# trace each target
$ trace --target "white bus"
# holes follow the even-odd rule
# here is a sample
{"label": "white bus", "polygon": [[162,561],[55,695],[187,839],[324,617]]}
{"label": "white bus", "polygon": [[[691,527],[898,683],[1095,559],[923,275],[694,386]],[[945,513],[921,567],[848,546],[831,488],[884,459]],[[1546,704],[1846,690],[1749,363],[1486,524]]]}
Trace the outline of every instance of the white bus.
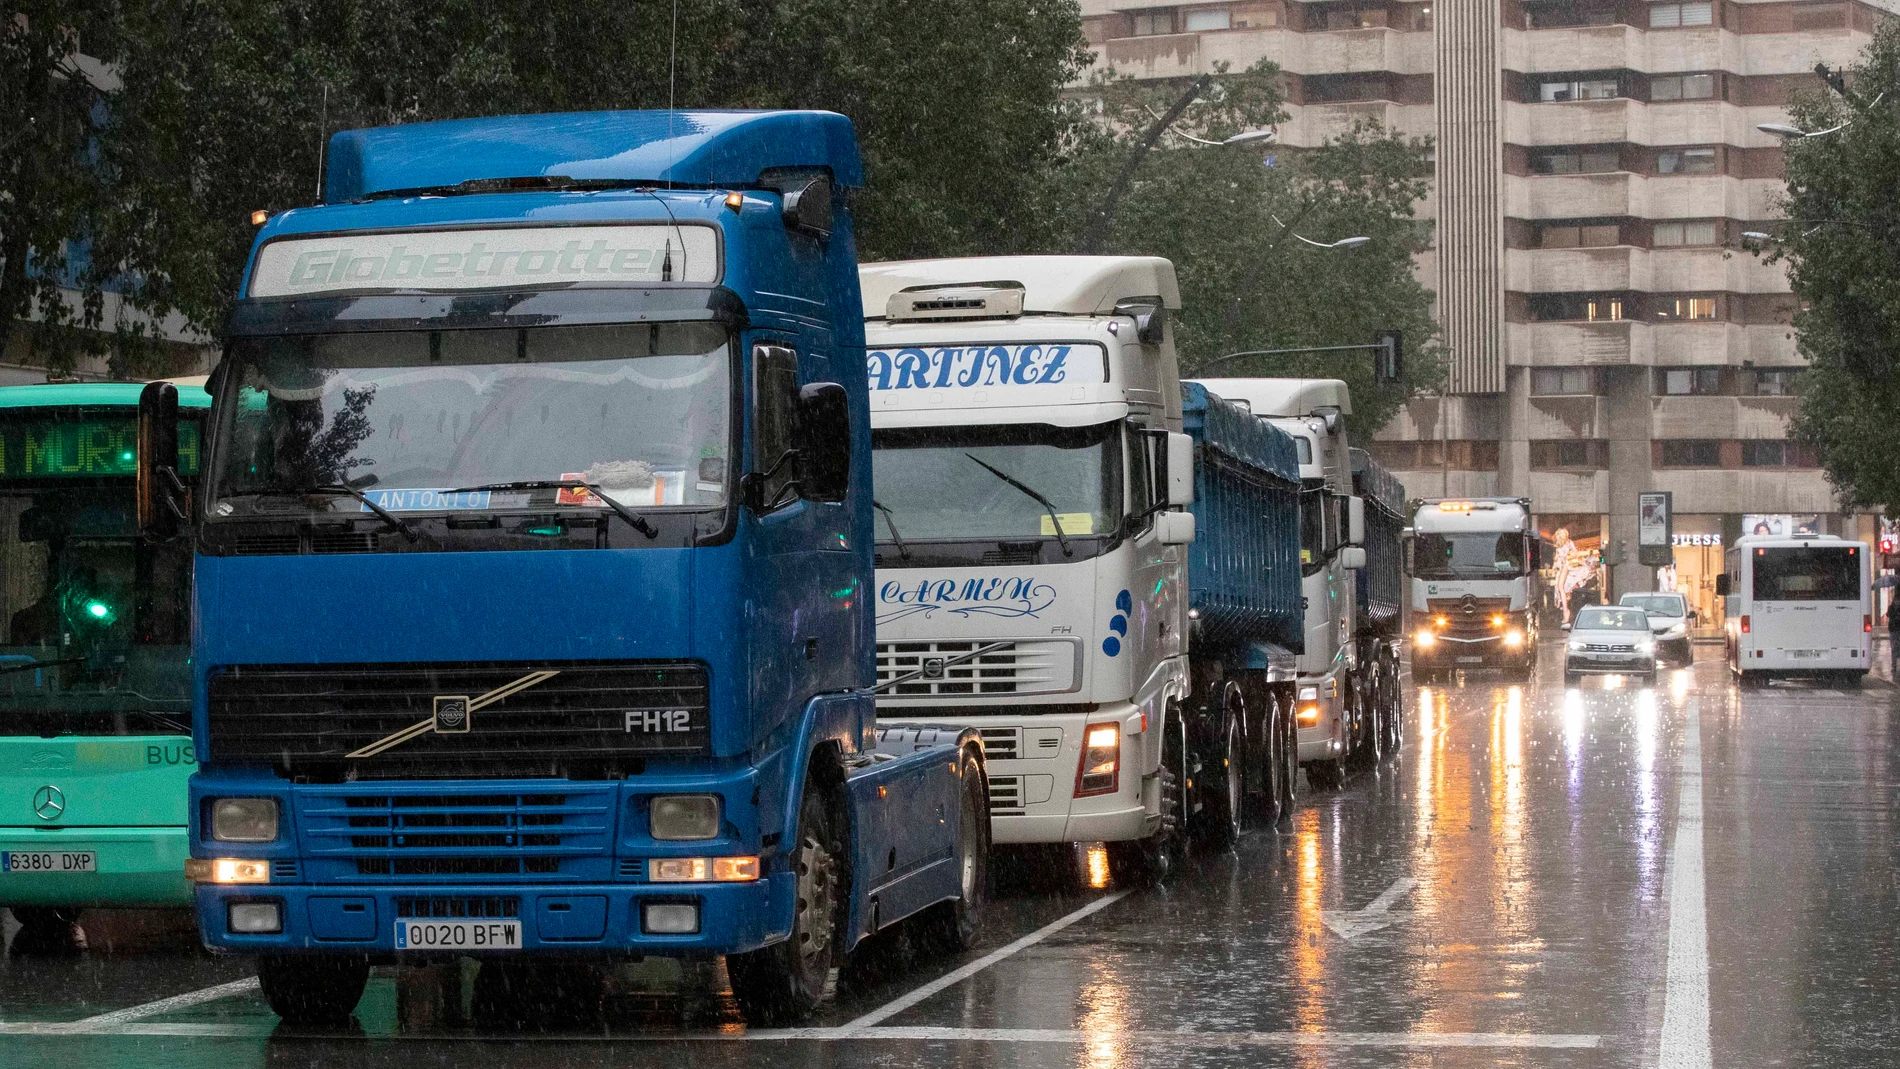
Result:
{"label": "white bus", "polygon": [[1871,630],[1871,551],[1867,543],[1830,536],[1750,537],[1741,537],[1727,553],[1726,573],[1718,578],[1717,593],[1726,598],[1726,653],[1728,664],[1746,686],[1781,677],[1809,677],[1857,687],[1869,668]]}

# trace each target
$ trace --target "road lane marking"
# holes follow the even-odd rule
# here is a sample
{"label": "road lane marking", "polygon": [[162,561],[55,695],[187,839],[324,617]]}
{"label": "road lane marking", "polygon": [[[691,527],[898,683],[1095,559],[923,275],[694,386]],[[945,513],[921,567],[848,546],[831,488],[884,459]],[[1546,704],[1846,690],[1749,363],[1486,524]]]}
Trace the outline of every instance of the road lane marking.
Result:
{"label": "road lane marking", "polygon": [[213,1001],[253,993],[260,989],[257,977],[249,977],[70,1022],[19,1022],[0,1024],[0,1034],[56,1035],[75,1034],[94,1034],[112,1030],[119,1026],[147,1018]]}
{"label": "road lane marking", "polygon": [[1126,897],[1131,891],[1120,890],[1097,899],[1035,931],[1014,941],[999,949],[944,976],[925,984],[877,1009],[862,1015],[833,1031],[846,1035],[867,1028],[893,1016],[1025,949]]}
{"label": "road lane marking", "polygon": [[1418,880],[1407,877],[1395,881],[1363,909],[1356,911],[1323,911],[1322,920],[1326,927],[1342,938],[1348,940],[1410,918],[1411,913],[1390,913],[1390,906],[1414,888]]}
{"label": "road lane marking", "polygon": [[1703,781],[1700,751],[1699,700],[1690,701],[1680,768],[1681,785],[1669,897],[1669,926],[1664,1009],[1657,1069],[1708,1069],[1711,1065],[1704,857],[1703,852]]}
{"label": "road lane marking", "polygon": [[[1255,1032],[1141,1031],[887,1026],[873,1026],[847,1032],[844,1027],[759,1030],[746,1032],[642,1033],[507,1034],[485,1035],[462,1031],[369,1036],[359,1032],[343,1033],[299,1032],[300,1038],[325,1041],[358,1040],[368,1042],[457,1040],[551,1043],[806,1042],[965,1042],[1011,1044],[1093,1045],[1110,1042],[1152,1050],[1335,1047],[1406,1049],[1481,1048],[1542,1049],[1599,1049],[1603,1037],[1592,1034],[1260,1031]],[[28,1024],[0,1024],[0,1034],[114,1036],[193,1038],[266,1038],[275,1030],[275,1019],[261,1018],[249,1021],[195,1023],[134,1021],[87,1033],[27,1031]]]}

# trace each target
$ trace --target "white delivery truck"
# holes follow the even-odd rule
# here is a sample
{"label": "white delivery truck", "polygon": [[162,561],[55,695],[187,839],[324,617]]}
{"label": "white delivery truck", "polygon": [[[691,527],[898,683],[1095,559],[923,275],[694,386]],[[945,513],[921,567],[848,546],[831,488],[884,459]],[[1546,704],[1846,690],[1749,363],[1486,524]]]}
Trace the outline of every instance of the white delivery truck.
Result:
{"label": "white delivery truck", "polygon": [[997,843],[1135,842],[1163,834],[1161,792],[1184,787],[1160,776],[1168,710],[1188,695],[1186,568],[1194,518],[1169,506],[1186,504],[1191,482],[1169,493],[1166,456],[1188,460],[1168,311],[1181,306],[1173,268],[1165,259],[1141,257],[1000,257],[861,264],[874,440],[874,506],[879,512],[875,601],[880,721],[978,727],[989,758],[993,836]]}
{"label": "white delivery truck", "polygon": [[1540,543],[1529,498],[1467,498],[1423,501],[1416,510],[1409,533],[1408,571],[1412,588],[1412,676],[1416,683],[1447,680],[1459,669],[1498,668],[1514,679],[1531,679],[1537,662],[1537,570],[1540,563]]}
{"label": "white delivery truck", "polygon": [[1331,379],[1246,379],[1196,379],[1210,391],[1250,406],[1254,414],[1296,439],[1302,487],[1300,555],[1305,612],[1304,651],[1299,655],[1297,701],[1298,759],[1314,787],[1339,787],[1353,763],[1376,763],[1384,746],[1396,744],[1401,709],[1398,687],[1381,678],[1382,673],[1396,674],[1395,659],[1360,654],[1376,647],[1359,641],[1368,628],[1361,626],[1356,585],[1367,561],[1364,501],[1354,495],[1354,476],[1346,419],[1352,411],[1347,383]]}
{"label": "white delivery truck", "polygon": [[1717,594],[1725,598],[1726,662],[1744,686],[1763,684],[1775,678],[1806,677],[1859,687],[1869,668],[1873,623],[1871,596],[1872,554],[1868,543],[1829,536],[1744,536],[1727,551],[1725,573],[1717,577]]}

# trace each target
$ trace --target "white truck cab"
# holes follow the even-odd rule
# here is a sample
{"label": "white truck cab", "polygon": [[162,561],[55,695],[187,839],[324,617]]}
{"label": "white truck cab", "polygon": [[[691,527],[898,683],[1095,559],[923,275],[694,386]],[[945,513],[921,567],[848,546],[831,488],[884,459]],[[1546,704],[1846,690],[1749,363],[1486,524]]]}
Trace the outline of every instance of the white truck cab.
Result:
{"label": "white truck cab", "polygon": [[1529,498],[1468,498],[1425,501],[1417,507],[1409,532],[1408,572],[1412,586],[1412,676],[1418,683],[1441,679],[1460,669],[1497,668],[1526,681],[1534,674],[1538,648],[1537,579],[1541,548]]}
{"label": "white truck cab", "polygon": [[1353,483],[1345,418],[1352,411],[1347,383],[1331,379],[1199,379],[1207,389],[1227,399],[1247,403],[1253,412],[1296,439],[1302,484],[1300,554],[1305,612],[1305,650],[1298,658],[1298,685],[1295,720],[1298,730],[1298,759],[1317,786],[1343,783],[1348,759],[1366,735],[1366,713],[1354,691],[1359,669],[1354,643],[1355,574],[1366,562],[1360,531],[1353,529],[1363,507],[1352,498]]}
{"label": "white truck cab", "polygon": [[1170,510],[1168,455],[1190,456],[1181,427],[1180,389],[1168,312],[1181,306],[1173,268],[1165,259],[1145,257],[997,257],[863,264],[860,269],[867,333],[878,537],[875,597],[880,720],[978,727],[988,753],[994,842],[1027,843],[1146,839],[1159,828],[1161,741],[1167,710],[1187,693],[1186,543],[1192,540],[1193,516]]}

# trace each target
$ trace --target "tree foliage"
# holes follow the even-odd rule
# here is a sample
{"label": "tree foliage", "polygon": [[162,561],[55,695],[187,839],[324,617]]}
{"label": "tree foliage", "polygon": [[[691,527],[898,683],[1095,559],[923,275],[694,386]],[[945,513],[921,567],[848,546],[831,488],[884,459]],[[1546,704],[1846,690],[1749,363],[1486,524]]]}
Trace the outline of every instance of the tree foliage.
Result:
{"label": "tree foliage", "polygon": [[[1415,216],[1415,204],[1428,191],[1429,143],[1388,132],[1373,122],[1358,123],[1313,150],[1206,144],[1285,120],[1278,68],[1264,61],[1243,72],[1220,71],[1145,159],[1110,222],[1108,247],[1118,252],[1165,256],[1175,263],[1185,306],[1175,332],[1185,375],[1338,377],[1351,385],[1356,421],[1363,430],[1383,426],[1412,393],[1442,381],[1428,292],[1415,278],[1413,257],[1426,247],[1428,235]],[[1183,86],[1121,79],[1110,73],[1093,86],[1104,121],[1079,135],[1064,177],[1068,234],[1080,234],[1144,131],[1183,92]],[[1249,350],[1370,343],[1386,328],[1404,331],[1408,349],[1406,381],[1393,387],[1376,384],[1369,352],[1247,358],[1210,365],[1219,356]],[[1300,239],[1329,243],[1348,236],[1371,239],[1359,247],[1322,249]]]}
{"label": "tree foliage", "polygon": [[1797,346],[1810,365],[1801,377],[1795,433],[1818,444],[1825,470],[1847,503],[1900,511],[1900,367],[1900,202],[1893,193],[1900,185],[1900,22],[1881,26],[1850,76],[1847,92],[1802,94],[1790,110],[1802,129],[1835,132],[1791,140],[1787,146],[1787,190],[1781,204],[1789,218],[1769,258],[1786,260],[1794,294],[1802,304],[1795,318]]}

